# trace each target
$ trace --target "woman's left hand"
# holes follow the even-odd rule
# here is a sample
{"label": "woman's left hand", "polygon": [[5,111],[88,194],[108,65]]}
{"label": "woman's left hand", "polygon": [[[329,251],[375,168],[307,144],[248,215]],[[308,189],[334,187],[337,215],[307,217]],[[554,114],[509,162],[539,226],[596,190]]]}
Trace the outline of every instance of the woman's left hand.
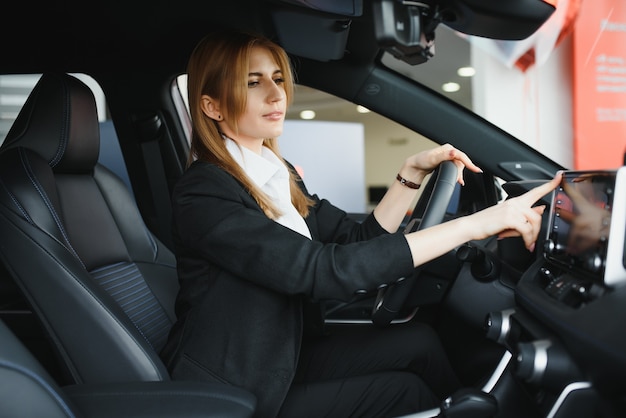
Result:
{"label": "woman's left hand", "polygon": [[464,186],[463,169],[466,168],[473,172],[480,173],[483,171],[477,166],[476,166],[466,154],[449,144],[445,144],[438,147],[415,154],[406,159],[405,163],[401,170],[400,175],[405,178],[412,180],[419,184],[421,183],[424,177],[430,173],[444,161],[452,160],[458,169],[457,182]]}

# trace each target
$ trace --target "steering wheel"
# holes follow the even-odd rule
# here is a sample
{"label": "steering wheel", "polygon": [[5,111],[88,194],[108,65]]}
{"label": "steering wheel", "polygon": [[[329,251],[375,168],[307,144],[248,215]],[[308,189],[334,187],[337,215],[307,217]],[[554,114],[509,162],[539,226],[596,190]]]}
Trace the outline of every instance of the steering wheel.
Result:
{"label": "steering wheel", "polygon": [[[417,218],[413,218],[405,228],[405,234],[433,226],[442,222],[456,185],[458,172],[455,164],[451,161],[443,161],[435,171],[429,184],[433,186],[423,216],[416,228]],[[380,287],[376,298],[371,317],[373,323],[377,325],[386,326],[397,316],[411,290],[413,282],[419,277],[420,266],[418,266],[411,278],[403,277],[390,285]]]}

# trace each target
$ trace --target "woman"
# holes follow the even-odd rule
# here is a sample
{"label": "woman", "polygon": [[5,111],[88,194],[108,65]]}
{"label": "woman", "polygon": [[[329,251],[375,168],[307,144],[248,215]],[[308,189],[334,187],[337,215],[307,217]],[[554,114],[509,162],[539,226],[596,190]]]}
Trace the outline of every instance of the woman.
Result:
{"label": "woman", "polygon": [[344,212],[308,192],[292,166],[281,158],[275,140],[282,132],[286,109],[293,95],[293,78],[286,52],[265,38],[242,33],[208,35],[194,49],[188,65],[188,83],[193,132],[189,166],[173,192],[173,229],[181,286],[177,301],[178,321],[162,354],[174,378],[215,380],[249,388],[258,398],[258,417],[349,416],[396,416],[438,406],[440,401],[460,386],[433,331],[424,325],[413,324],[372,331],[304,338],[305,307],[310,300],[350,299],[358,289],[372,289],[411,274],[416,267],[468,241],[498,234],[504,236],[521,235],[531,251],[539,232],[542,209],[530,206],[556,186],[557,179],[520,197],[475,214],[408,235],[396,232],[424,177],[445,160],[452,160],[458,168],[458,181],[463,184],[462,169],[481,172],[464,153],[447,144],[409,157],[377,208],[361,224],[349,219]]}

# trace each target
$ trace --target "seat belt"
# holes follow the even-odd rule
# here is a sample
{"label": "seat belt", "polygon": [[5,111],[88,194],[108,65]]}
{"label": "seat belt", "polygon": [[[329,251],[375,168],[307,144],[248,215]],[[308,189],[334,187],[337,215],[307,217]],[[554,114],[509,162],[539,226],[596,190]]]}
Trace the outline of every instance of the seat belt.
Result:
{"label": "seat belt", "polygon": [[171,208],[170,191],[165,171],[161,148],[161,141],[165,138],[167,129],[161,118],[158,114],[149,114],[139,116],[135,118],[135,126],[139,134],[143,159],[147,177],[149,182],[155,214],[154,234],[169,248],[173,248],[172,244],[171,229],[171,219],[172,213]]}

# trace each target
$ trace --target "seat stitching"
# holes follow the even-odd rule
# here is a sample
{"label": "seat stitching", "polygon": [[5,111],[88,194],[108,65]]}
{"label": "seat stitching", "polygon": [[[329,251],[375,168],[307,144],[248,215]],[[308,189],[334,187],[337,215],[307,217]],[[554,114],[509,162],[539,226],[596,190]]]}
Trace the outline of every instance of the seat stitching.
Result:
{"label": "seat stitching", "polygon": [[66,79],[62,79],[61,86],[63,90],[63,97],[65,101],[64,105],[62,106],[63,112],[62,124],[61,125],[60,140],[58,145],[56,154],[53,157],[49,164],[51,167],[55,167],[59,163],[63,156],[67,147],[67,143],[69,142],[69,122],[71,111],[71,102],[69,92]]}
{"label": "seat stitching", "polygon": [[18,210],[21,214],[31,225],[35,225],[35,224],[33,220],[26,211],[12,192],[7,188],[5,183],[0,178],[0,183],[5,191],[9,196],[11,200],[17,208]]}
{"label": "seat stitching", "polygon": [[[121,322],[118,317],[111,312],[109,308],[86,287],[76,276],[72,271],[66,268],[64,264],[60,262],[54,254],[48,251],[47,247],[40,245],[37,241],[30,239],[37,245],[45,252],[54,260],[56,261],[58,265],[66,271],[71,278],[83,288],[99,306],[105,310],[109,315],[120,327],[126,334],[134,340],[135,339]],[[152,347],[148,340],[132,321],[133,325],[142,336],[144,340]],[[149,355],[145,351],[141,345],[137,344],[138,347],[143,350],[146,355],[146,358],[150,360],[153,365],[154,365]],[[157,369],[155,366],[155,373]],[[159,374],[160,378],[162,376]]]}
{"label": "seat stitching", "polygon": [[66,232],[60,219],[49,198],[41,186],[30,165],[28,157],[23,148],[20,148],[20,155],[22,164],[33,186],[37,191],[48,209],[65,241],[66,247],[79,261],[85,269],[85,265],[71,244]]}

